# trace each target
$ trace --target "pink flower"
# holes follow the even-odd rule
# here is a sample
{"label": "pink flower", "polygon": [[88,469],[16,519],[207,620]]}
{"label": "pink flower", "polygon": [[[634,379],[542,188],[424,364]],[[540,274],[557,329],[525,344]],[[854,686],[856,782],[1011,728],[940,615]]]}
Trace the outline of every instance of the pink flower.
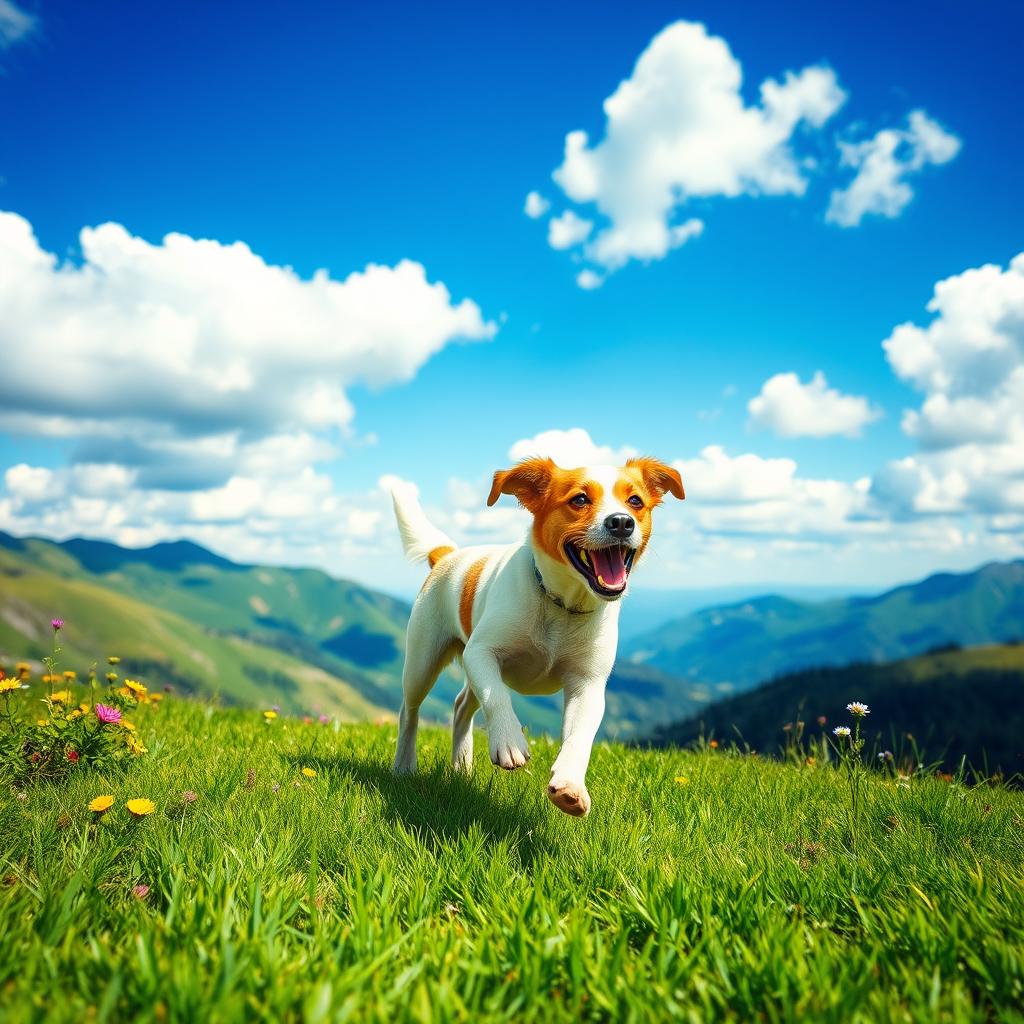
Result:
{"label": "pink flower", "polygon": [[146,898],[150,891],[150,886],[143,884],[137,884],[132,889],[132,895],[141,900]]}
{"label": "pink flower", "polygon": [[52,628],[56,632],[63,628],[64,624],[64,620],[59,618],[54,618],[51,623]]}
{"label": "pink flower", "polygon": [[95,710],[96,717],[101,722],[107,724],[115,724],[121,721],[121,712],[116,708],[103,704],[97,703]]}
{"label": "pink flower", "polygon": [[322,724],[328,724],[330,720],[326,714],[321,714],[319,717],[319,722]]}

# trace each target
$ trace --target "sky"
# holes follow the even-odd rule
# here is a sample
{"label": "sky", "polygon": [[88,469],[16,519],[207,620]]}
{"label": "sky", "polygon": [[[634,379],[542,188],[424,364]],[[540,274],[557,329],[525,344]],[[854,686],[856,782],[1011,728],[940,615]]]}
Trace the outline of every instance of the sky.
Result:
{"label": "sky", "polygon": [[652,589],[791,583],[868,588],[1024,555],[1024,222],[1020,180],[1023,10],[1009,3],[708,4],[410,5],[90,4],[0,0],[0,529],[19,535],[104,537],[133,547],[185,536],[239,560],[311,565],[402,594],[416,591],[423,569],[403,562],[386,495],[395,479],[415,483],[429,514],[461,544],[519,539],[527,521],[512,500],[485,508],[492,472],[532,453],[579,465],[650,453],[680,468],[688,498],[658,510],[651,556],[637,578]]}

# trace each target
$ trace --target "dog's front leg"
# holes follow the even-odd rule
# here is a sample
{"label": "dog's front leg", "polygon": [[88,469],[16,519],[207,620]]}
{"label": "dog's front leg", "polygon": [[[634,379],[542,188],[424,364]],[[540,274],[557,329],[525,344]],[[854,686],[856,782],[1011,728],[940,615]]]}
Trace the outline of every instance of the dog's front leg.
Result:
{"label": "dog's front leg", "polygon": [[463,654],[463,663],[469,684],[485,716],[491,761],[498,767],[511,770],[524,766],[530,757],[529,749],[520,723],[513,708],[509,691],[501,677],[499,663],[492,649],[481,643],[470,640]]}
{"label": "dog's front leg", "polygon": [[583,816],[590,812],[591,802],[585,783],[585,779],[594,740],[602,720],[605,707],[605,680],[601,678],[568,682],[565,687],[561,750],[553,765],[547,792],[552,803],[564,812],[574,816]]}

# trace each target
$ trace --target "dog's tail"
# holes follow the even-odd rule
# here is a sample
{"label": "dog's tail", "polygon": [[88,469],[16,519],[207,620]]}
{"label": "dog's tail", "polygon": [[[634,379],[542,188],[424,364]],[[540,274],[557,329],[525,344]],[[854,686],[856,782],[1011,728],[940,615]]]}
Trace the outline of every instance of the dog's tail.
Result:
{"label": "dog's tail", "polygon": [[417,498],[415,488],[406,483],[395,483],[390,487],[397,522],[406,556],[413,561],[427,560],[432,568],[444,556],[455,550],[456,543],[428,520]]}

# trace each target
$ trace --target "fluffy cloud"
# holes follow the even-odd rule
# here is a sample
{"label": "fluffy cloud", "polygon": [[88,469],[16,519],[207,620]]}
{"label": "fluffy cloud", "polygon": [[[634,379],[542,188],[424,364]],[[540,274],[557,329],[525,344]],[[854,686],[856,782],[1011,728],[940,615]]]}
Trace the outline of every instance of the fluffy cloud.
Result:
{"label": "fluffy cloud", "polygon": [[595,443],[587,431],[581,428],[571,428],[566,430],[554,429],[542,432],[531,438],[519,440],[512,445],[508,453],[509,460],[514,461],[537,456],[550,458],[562,467],[571,468],[582,466],[608,464],[617,465],[638,454],[637,450],[627,446],[616,448]]}
{"label": "fluffy cloud", "polygon": [[337,282],[321,271],[305,281],[289,268],[269,265],[241,242],[228,245],[172,233],[156,246],[112,223],[81,231],[82,265],[63,264],[39,247],[29,224],[16,214],[0,213],[0,346],[6,362],[0,382],[0,427],[39,434],[129,439],[131,445],[157,453],[184,439],[205,438],[231,458],[231,448],[275,435],[296,435],[346,427],[354,414],[344,389],[355,382],[377,387],[410,379],[429,357],[454,340],[490,339],[496,330],[471,300],[454,303],[443,283],[429,283],[422,265],[406,260],[393,267],[372,265]]}
{"label": "fluffy cloud", "polygon": [[926,327],[904,322],[882,344],[894,373],[924,396],[921,406],[903,414],[903,431],[920,445],[917,453],[888,465],[875,479],[875,493],[901,515],[974,511],[990,516],[1024,512],[1024,252],[1012,260],[1006,270],[993,264],[971,269],[937,283],[927,308],[935,317]]}
{"label": "fluffy cloud", "polygon": [[870,139],[859,142],[840,142],[841,165],[856,170],[856,175],[846,188],[833,191],[825,219],[844,227],[858,226],[866,215],[874,214],[890,218],[897,217],[913,197],[913,191],[906,179],[922,170],[925,166],[945,164],[956,156],[961,146],[960,140],[945,130],[922,110],[911,111],[906,129],[883,129]]}
{"label": "fluffy cloud", "polygon": [[751,424],[768,429],[782,437],[800,437],[805,436],[821,438],[837,435],[857,438],[864,427],[881,416],[880,410],[873,408],[865,397],[845,395],[829,386],[823,373],[819,371],[804,385],[795,373],[778,373],[765,382],[759,394],[748,403]]}
{"label": "fluffy cloud", "polygon": [[677,213],[693,197],[802,194],[806,187],[805,165],[792,150],[793,137],[801,126],[820,127],[840,108],[846,97],[831,69],[819,66],[786,72],[781,80],[768,79],[760,85],[759,102],[748,105],[742,96],[742,69],[723,39],[709,35],[703,25],[680,20],[661,31],[641,54],[632,73],[604,102],[605,136],[593,145],[585,131],[572,131],[566,136],[563,162],[552,175],[568,199],[577,204],[594,204],[607,223],[584,247],[583,255],[609,273],[631,260],[657,260],[700,233],[703,223],[695,218],[677,223]]}
{"label": "fluffy cloud", "polygon": [[547,212],[550,207],[550,202],[537,191],[531,191],[526,198],[524,206],[524,211],[527,217],[533,219],[537,219],[541,217]]}
{"label": "fluffy cloud", "polygon": [[0,0],[0,50],[5,49],[29,36],[37,28],[37,21],[36,17],[26,12],[11,0]]}
{"label": "fluffy cloud", "polygon": [[579,217],[571,210],[567,210],[557,217],[553,217],[549,222],[548,229],[548,244],[553,248],[558,250],[570,248],[584,241],[592,231],[593,222]]}

